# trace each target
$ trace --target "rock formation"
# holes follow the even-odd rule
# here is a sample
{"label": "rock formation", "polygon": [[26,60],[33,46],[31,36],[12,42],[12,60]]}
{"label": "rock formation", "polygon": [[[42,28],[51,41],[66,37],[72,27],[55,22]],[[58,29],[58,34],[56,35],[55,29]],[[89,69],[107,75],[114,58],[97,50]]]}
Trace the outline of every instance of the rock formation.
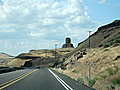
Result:
{"label": "rock formation", "polygon": [[70,38],[66,38],[66,43],[61,47],[64,48],[74,48],[73,44],[71,43],[71,39]]}

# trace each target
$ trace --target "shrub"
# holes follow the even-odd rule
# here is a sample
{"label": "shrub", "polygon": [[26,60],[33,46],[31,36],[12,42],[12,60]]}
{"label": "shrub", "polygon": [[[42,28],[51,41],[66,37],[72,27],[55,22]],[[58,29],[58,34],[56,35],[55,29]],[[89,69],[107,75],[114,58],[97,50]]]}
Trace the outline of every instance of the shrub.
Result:
{"label": "shrub", "polygon": [[119,70],[120,69],[116,66],[114,66],[115,70],[114,72],[117,73]]}
{"label": "shrub", "polygon": [[94,79],[88,79],[88,85],[92,87],[95,83],[97,81]]}
{"label": "shrub", "polygon": [[66,70],[66,68],[63,64],[61,67],[62,70]]}
{"label": "shrub", "polygon": [[120,77],[118,77],[111,80],[111,82],[112,84],[116,85],[120,85]]}
{"label": "shrub", "polygon": [[107,71],[109,75],[113,75],[114,74],[114,70],[110,68],[108,68]]}
{"label": "shrub", "polygon": [[114,66],[114,69],[110,68],[107,69],[106,71],[107,71],[109,75],[113,75],[117,73],[119,69],[117,66]]}
{"label": "shrub", "polygon": [[115,44],[115,42],[113,41],[109,43],[111,46]]}
{"label": "shrub", "polygon": [[84,78],[82,77],[80,77],[76,80],[82,84],[84,84]]}
{"label": "shrub", "polygon": [[100,61],[100,59],[98,59],[97,58],[96,63]]}
{"label": "shrub", "polygon": [[108,90],[111,89],[109,90],[113,89],[111,90],[115,89],[115,86],[113,84],[111,84],[107,86]]}
{"label": "shrub", "polygon": [[104,48],[110,47],[112,45],[108,43],[107,42],[104,46]]}
{"label": "shrub", "polygon": [[104,79],[107,78],[107,74],[104,74],[100,76]]}
{"label": "shrub", "polygon": [[100,76],[95,76],[94,79],[99,81],[104,79]]}
{"label": "shrub", "polygon": [[116,40],[115,43],[120,43],[120,40]]}

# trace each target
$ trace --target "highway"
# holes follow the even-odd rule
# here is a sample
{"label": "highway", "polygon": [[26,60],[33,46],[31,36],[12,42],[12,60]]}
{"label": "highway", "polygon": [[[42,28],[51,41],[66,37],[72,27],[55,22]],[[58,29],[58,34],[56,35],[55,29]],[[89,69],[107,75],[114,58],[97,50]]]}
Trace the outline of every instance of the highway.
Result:
{"label": "highway", "polygon": [[82,85],[74,80],[64,75],[52,70],[45,68],[41,68],[39,69],[28,69],[20,70],[12,72],[0,74],[0,90],[96,90],[89,87]]}

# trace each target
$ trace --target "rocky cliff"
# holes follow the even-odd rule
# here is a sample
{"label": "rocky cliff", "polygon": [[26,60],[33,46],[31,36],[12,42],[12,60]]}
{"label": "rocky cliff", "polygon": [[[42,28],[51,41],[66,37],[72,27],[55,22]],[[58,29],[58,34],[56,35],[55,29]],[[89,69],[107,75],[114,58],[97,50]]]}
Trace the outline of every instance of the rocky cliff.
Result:
{"label": "rocky cliff", "polygon": [[55,49],[57,50],[51,49],[45,49],[41,50],[43,49],[39,50],[31,50],[27,53],[23,53],[14,58],[11,62],[8,63],[9,66],[20,66],[29,67],[33,67],[37,65],[40,65],[42,67],[50,67],[54,66],[54,63],[62,56],[72,51],[74,48],[67,48],[63,49]]}

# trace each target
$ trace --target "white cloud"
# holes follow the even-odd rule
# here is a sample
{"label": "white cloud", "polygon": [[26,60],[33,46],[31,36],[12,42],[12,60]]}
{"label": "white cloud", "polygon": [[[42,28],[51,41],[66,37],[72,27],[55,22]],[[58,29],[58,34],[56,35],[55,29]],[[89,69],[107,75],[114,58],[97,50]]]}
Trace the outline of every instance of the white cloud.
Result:
{"label": "white cloud", "polygon": [[99,0],[98,3],[99,4],[107,4],[107,0]]}
{"label": "white cloud", "polygon": [[[36,44],[38,40],[39,42],[40,40],[42,43],[46,43],[48,42],[44,42],[41,41],[48,41],[49,39],[49,44],[50,44],[54,42],[52,41],[58,41],[59,43],[63,43],[65,37],[69,36],[76,40],[75,42],[79,42],[86,34],[87,29],[88,30],[95,30],[98,25],[98,23],[92,20],[91,19],[87,12],[87,10],[84,4],[83,5],[83,0],[58,0],[60,1],[54,0],[3,0],[3,4],[1,5],[0,6],[0,32],[8,32],[15,33],[8,37],[4,35],[1,37],[0,35],[0,38],[9,39],[7,38],[20,39],[24,39],[22,40],[26,43],[25,39],[36,39]],[[29,44],[23,43],[26,44],[29,48]],[[32,42],[30,40],[26,42]],[[37,47],[34,45],[33,43],[33,47]],[[39,46],[40,48],[43,46]],[[48,44],[48,49],[49,47],[49,45]]]}
{"label": "white cloud", "polygon": [[42,33],[37,33],[39,32],[35,33],[30,33],[29,36],[36,37],[41,37],[42,35]]}

